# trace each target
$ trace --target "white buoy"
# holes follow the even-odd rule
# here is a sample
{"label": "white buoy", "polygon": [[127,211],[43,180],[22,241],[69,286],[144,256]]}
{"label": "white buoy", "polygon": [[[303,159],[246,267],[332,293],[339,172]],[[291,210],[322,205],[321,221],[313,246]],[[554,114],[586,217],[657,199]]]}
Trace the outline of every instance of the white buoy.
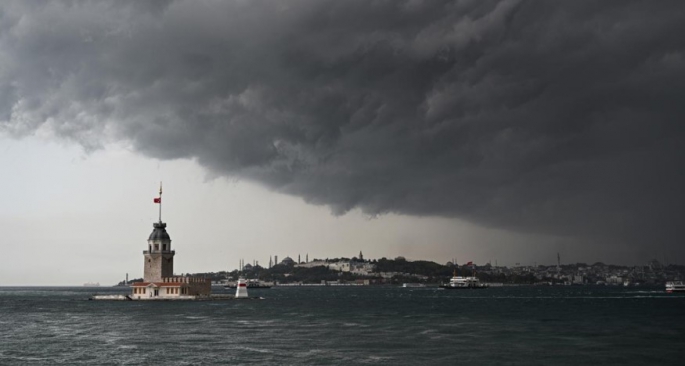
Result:
{"label": "white buoy", "polygon": [[236,290],[235,298],[246,298],[248,297],[246,280],[242,278],[239,278],[237,283]]}

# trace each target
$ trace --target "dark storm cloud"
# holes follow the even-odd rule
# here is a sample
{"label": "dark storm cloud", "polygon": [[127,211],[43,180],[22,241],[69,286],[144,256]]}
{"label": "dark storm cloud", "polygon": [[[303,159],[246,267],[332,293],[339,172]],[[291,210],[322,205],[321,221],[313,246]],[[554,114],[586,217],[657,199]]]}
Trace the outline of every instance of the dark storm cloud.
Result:
{"label": "dark storm cloud", "polygon": [[4,3],[0,11],[0,128],[16,136],[45,129],[93,148],[112,140],[128,140],[139,152],[162,159],[193,158],[216,174],[258,181],[275,190],[303,197],[307,202],[329,205],[336,214],[358,207],[371,214],[390,212],[463,218],[479,224],[521,231],[648,245],[654,242],[679,243],[683,238],[678,227],[683,220],[683,154],[685,7],[681,2],[417,1],[268,1],[102,2],[78,1],[27,2]]}

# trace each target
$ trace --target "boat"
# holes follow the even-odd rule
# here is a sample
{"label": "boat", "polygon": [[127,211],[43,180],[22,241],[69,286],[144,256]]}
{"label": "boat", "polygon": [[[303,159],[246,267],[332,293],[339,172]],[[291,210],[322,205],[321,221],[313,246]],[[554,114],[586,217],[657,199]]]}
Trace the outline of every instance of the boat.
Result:
{"label": "boat", "polygon": [[[268,282],[263,282],[256,280],[244,280],[246,283],[246,287],[249,289],[269,289],[271,288],[273,284]],[[228,289],[236,289],[238,285],[238,284],[234,282],[235,283],[229,283],[223,288]]]}
{"label": "boat", "polygon": [[685,292],[685,283],[682,281],[668,281],[670,282],[666,282],[665,288],[667,293],[680,292]]}
{"label": "boat", "polygon": [[422,283],[403,283],[402,287],[407,288],[421,288],[426,287],[426,285]]}
{"label": "boat", "polygon": [[441,285],[440,288],[447,289],[484,289],[488,287],[488,285],[480,282],[478,278],[474,276],[466,276],[468,277],[457,276],[456,271],[455,272],[449,283]]}

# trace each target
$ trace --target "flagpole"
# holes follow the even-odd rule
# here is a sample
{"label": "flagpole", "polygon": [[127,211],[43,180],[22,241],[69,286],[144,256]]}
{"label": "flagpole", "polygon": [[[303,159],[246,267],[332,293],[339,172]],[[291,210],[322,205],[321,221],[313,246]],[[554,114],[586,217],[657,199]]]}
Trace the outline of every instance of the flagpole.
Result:
{"label": "flagpole", "polygon": [[162,182],[160,182],[159,197],[159,220],[160,224],[162,222],[161,218],[162,206],[162,199],[161,201],[162,195]]}

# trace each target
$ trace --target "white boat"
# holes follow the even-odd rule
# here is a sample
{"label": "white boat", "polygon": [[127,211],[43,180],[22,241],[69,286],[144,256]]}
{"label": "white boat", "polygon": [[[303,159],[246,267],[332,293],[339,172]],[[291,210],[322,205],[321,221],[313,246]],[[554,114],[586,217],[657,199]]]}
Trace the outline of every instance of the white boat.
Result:
{"label": "white boat", "polygon": [[666,291],[667,293],[680,292],[685,292],[685,283],[682,282],[684,281],[668,281],[670,282],[666,282]]}
{"label": "white boat", "polygon": [[454,276],[450,280],[449,284],[442,285],[439,287],[446,289],[484,289],[488,287],[488,285],[480,282],[478,278],[474,276],[463,277],[461,276],[456,276],[456,270]]}
{"label": "white boat", "polygon": [[[263,282],[258,280],[252,279],[248,279],[250,280],[244,280],[247,288],[250,289],[269,289],[275,284],[272,282]],[[230,282],[223,287],[226,289],[236,289],[238,286],[238,282]]]}
{"label": "white boat", "polygon": [[426,285],[422,283],[403,283],[403,286],[401,287],[408,288],[419,288],[426,287]]}

